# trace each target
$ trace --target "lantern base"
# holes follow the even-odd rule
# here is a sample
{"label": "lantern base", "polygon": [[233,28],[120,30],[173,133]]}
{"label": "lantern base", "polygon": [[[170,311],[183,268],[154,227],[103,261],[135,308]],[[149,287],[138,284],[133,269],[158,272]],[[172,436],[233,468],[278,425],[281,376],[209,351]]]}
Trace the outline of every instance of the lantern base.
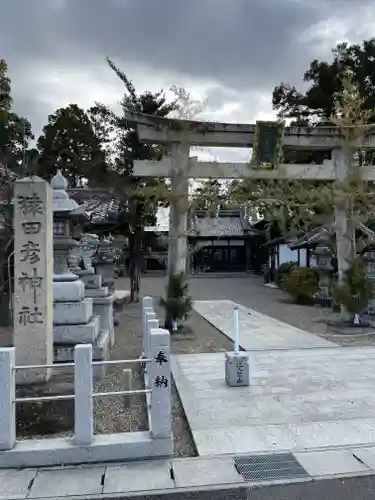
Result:
{"label": "lantern base", "polygon": [[236,353],[231,352],[225,354],[225,381],[229,387],[250,386],[250,372],[249,368],[248,355],[243,353],[236,354]]}

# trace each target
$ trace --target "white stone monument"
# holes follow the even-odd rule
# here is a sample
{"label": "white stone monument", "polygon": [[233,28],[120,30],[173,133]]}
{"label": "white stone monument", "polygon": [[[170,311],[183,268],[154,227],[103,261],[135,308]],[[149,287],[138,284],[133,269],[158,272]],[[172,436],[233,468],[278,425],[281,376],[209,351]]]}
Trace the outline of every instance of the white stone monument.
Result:
{"label": "white stone monument", "polygon": [[[49,184],[40,178],[34,176],[15,181],[14,197],[14,282],[13,319],[13,333],[17,365],[40,365],[53,363],[53,251],[52,190]],[[17,371],[17,382],[24,384],[31,384],[48,380],[52,374],[49,368]]]}

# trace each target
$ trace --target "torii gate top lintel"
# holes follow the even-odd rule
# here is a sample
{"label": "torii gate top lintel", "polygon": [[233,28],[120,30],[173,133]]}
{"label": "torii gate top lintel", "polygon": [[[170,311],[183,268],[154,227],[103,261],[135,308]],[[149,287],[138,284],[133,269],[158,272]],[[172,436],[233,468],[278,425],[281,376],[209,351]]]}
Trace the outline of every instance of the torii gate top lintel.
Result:
{"label": "torii gate top lintel", "polygon": [[[243,124],[219,122],[210,122],[163,117],[138,113],[127,110],[125,116],[129,123],[137,127],[138,135],[141,141],[147,143],[186,143],[193,146],[220,147],[252,147],[254,142],[257,127],[256,124]],[[283,149],[294,149],[329,151],[337,148],[341,135],[338,127],[285,127],[283,143]],[[368,147],[375,147],[375,136],[370,136]]]}

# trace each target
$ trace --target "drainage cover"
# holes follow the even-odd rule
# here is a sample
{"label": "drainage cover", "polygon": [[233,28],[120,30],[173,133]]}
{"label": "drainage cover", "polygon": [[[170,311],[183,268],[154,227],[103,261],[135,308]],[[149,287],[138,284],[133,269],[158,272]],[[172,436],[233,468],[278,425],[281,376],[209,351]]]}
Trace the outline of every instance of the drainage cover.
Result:
{"label": "drainage cover", "polygon": [[292,453],[286,453],[282,454],[262,455],[246,455],[234,457],[234,464],[237,471],[240,475],[242,475],[245,481],[270,481],[286,479],[294,479],[308,477],[310,476],[307,472],[295,458]]}

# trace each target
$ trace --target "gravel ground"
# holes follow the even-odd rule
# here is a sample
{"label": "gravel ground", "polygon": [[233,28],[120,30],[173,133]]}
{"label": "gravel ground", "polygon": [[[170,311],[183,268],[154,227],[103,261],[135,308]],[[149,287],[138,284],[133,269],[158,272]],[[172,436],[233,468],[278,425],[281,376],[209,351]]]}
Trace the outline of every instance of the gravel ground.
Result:
{"label": "gravel ground", "polygon": [[[147,429],[147,416],[144,396],[137,396],[132,398],[132,406],[126,410],[120,397],[109,397],[99,400],[95,400],[95,423],[96,431],[102,433],[143,430]],[[192,333],[179,333],[171,337],[171,349],[173,354],[208,352],[224,352],[232,348],[232,342],[193,311],[187,321]],[[122,314],[117,316],[120,325],[116,328],[116,344],[111,353],[111,359],[133,359],[140,356],[142,349],[142,341],[140,304],[127,304]],[[182,406],[174,384],[172,384],[172,427],[174,438],[175,456],[196,456],[196,451]],[[95,391],[104,392],[122,390],[122,368],[116,366],[111,369],[108,374],[95,384]],[[158,298],[163,292],[163,280],[156,277],[145,281],[142,293],[154,296],[156,312],[162,323],[163,311],[157,306]],[[133,389],[143,389],[143,382],[140,376],[139,364],[129,365],[133,370]],[[122,280],[117,285],[118,289],[125,289],[127,282]]]}

